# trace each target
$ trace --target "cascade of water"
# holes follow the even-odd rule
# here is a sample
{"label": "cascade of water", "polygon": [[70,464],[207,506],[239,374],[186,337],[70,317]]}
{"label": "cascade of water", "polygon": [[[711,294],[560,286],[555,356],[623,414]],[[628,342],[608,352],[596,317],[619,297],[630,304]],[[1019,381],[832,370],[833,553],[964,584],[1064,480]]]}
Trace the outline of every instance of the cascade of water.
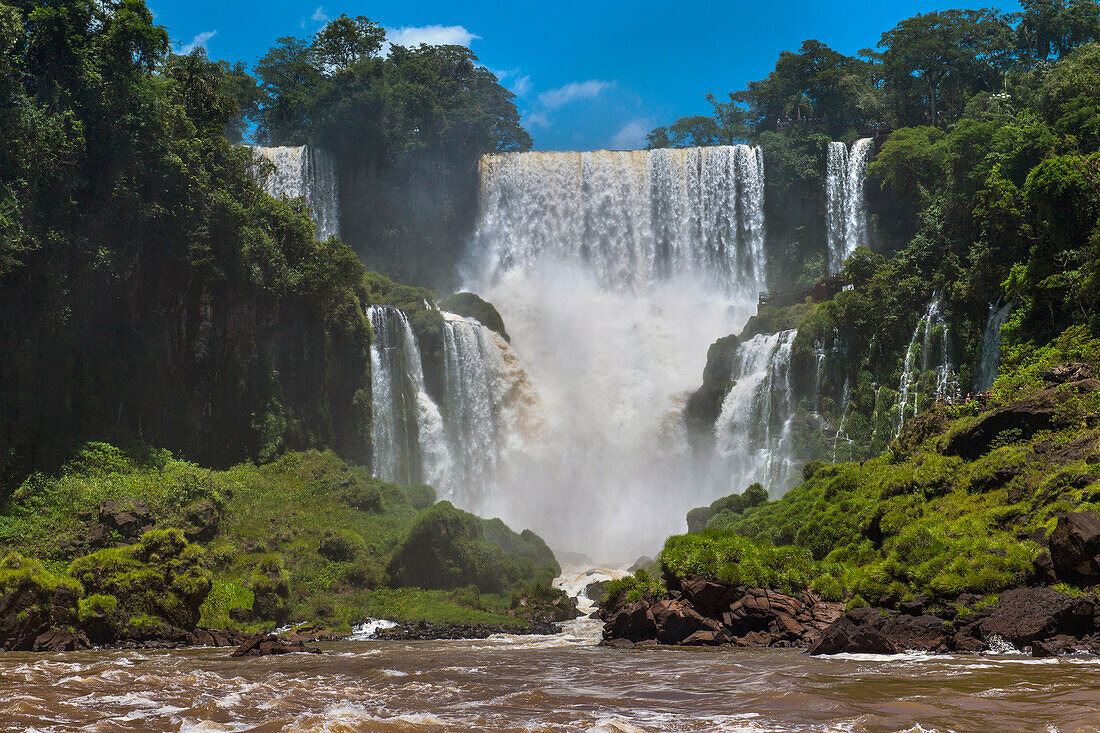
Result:
{"label": "cascade of water", "polygon": [[791,383],[791,351],[796,329],[778,333],[758,335],[739,345],[736,353],[731,387],[724,400],[714,428],[717,452],[726,459],[723,467],[729,491],[739,492],[753,482],[760,482],[769,487],[787,485],[792,466],[791,445],[791,427],[794,411]]}
{"label": "cascade of water", "polygon": [[754,294],[763,284],[765,270],[763,196],[763,157],[760,149],[743,145],[645,151],[598,151],[579,153],[507,153],[482,157],[482,218],[479,234],[481,255],[489,261],[478,263],[492,273],[514,269],[529,271],[546,260],[582,265],[602,285],[620,289],[645,290],[655,282],[686,274],[710,281],[725,291]]}
{"label": "cascade of water", "polygon": [[828,247],[829,272],[839,272],[845,259],[858,247],[868,245],[865,198],[864,193],[867,167],[874,149],[872,137],[855,141],[850,151],[842,141],[829,143],[825,183],[826,195],[826,227]]}
{"label": "cascade of water", "polygon": [[339,217],[335,161],[326,152],[307,146],[253,147],[252,149],[257,158],[270,162],[275,170],[263,180],[263,189],[272,196],[286,199],[305,198],[310,207],[316,227],[316,236],[320,241],[339,234]]}
{"label": "cascade of water", "polygon": [[[899,435],[908,417],[916,415],[920,410],[921,394],[937,399],[956,396],[955,372],[952,360],[949,328],[942,314],[942,303],[937,293],[915,327],[907,348],[898,390],[897,415],[895,423],[895,436]],[[916,366],[918,353],[921,359],[920,370]]]}
{"label": "cascade of water", "polygon": [[851,392],[850,377],[846,377],[843,387],[841,403],[843,404],[843,409],[837,432],[834,437],[832,456],[832,462],[837,463],[838,446],[841,440],[849,442],[848,434],[846,432],[846,428],[851,396]]}
{"label": "cascade of water", "polygon": [[420,473],[418,442],[419,405],[424,383],[418,347],[407,318],[401,310],[391,306],[372,306],[367,310],[373,334],[370,348],[372,413],[371,431],[372,465],[375,476],[387,481],[413,483],[419,481]]}
{"label": "cascade of water", "polygon": [[989,312],[983,334],[980,357],[973,381],[973,387],[976,392],[983,392],[990,389],[998,373],[1001,347],[1001,327],[1005,324],[1012,308],[1012,303],[995,303],[990,304]]}

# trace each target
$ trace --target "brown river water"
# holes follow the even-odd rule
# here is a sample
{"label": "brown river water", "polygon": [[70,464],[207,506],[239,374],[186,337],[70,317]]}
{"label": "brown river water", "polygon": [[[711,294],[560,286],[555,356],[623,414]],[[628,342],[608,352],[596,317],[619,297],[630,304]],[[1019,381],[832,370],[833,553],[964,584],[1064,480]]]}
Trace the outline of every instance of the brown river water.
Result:
{"label": "brown river water", "polygon": [[845,656],[812,658],[796,650],[738,649],[611,649],[594,646],[599,627],[585,619],[562,635],[551,637],[499,637],[478,641],[412,642],[349,641],[321,644],[324,654],[232,659],[228,648],[169,651],[98,651],[54,654],[0,653],[0,731],[587,731],[617,733],[644,731],[989,731],[1100,732],[1100,659],[1036,660],[1014,653],[967,656]]}

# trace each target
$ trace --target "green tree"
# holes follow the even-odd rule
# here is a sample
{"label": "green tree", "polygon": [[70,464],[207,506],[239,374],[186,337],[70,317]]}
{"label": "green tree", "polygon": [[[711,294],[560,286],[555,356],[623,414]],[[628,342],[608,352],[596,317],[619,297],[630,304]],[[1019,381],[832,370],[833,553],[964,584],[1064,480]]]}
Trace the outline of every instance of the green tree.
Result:
{"label": "green tree", "polygon": [[377,56],[385,41],[385,30],[376,23],[363,16],[353,18],[342,13],[338,18],[327,23],[314,37],[310,50],[314,65],[329,74],[334,74],[346,70],[361,60]]}

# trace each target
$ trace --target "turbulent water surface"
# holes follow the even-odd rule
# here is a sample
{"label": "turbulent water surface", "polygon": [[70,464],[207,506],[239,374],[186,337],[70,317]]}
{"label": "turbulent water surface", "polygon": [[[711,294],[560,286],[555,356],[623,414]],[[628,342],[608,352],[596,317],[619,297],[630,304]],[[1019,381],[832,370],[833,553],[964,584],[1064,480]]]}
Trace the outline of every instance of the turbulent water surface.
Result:
{"label": "turbulent water surface", "polygon": [[460,642],[346,642],[325,644],[323,654],[233,660],[228,649],[144,652],[123,651],[46,654],[16,653],[0,655],[0,731],[185,731],[970,731],[1098,731],[1100,722],[1100,661],[1075,659],[1035,660],[1015,655],[959,657],[857,657],[811,658],[795,650],[693,649],[613,650],[594,646],[585,633],[549,637],[506,637]]}

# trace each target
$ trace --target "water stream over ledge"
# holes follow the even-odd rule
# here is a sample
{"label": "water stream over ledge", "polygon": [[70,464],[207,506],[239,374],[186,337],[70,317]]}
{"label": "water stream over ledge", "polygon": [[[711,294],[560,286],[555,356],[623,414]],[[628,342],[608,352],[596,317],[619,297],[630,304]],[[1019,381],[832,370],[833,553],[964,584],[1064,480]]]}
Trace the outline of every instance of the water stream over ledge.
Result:
{"label": "water stream over ledge", "polygon": [[477,641],[425,642],[343,642],[323,644],[324,654],[234,659],[227,648],[168,651],[104,651],[51,654],[11,653],[0,656],[0,730],[5,731],[340,731],[958,731],[1001,730],[1096,731],[1100,704],[1100,659],[1030,659],[1019,655],[858,657],[812,658],[796,650],[752,649],[606,649],[568,634],[551,637],[498,637]]}

